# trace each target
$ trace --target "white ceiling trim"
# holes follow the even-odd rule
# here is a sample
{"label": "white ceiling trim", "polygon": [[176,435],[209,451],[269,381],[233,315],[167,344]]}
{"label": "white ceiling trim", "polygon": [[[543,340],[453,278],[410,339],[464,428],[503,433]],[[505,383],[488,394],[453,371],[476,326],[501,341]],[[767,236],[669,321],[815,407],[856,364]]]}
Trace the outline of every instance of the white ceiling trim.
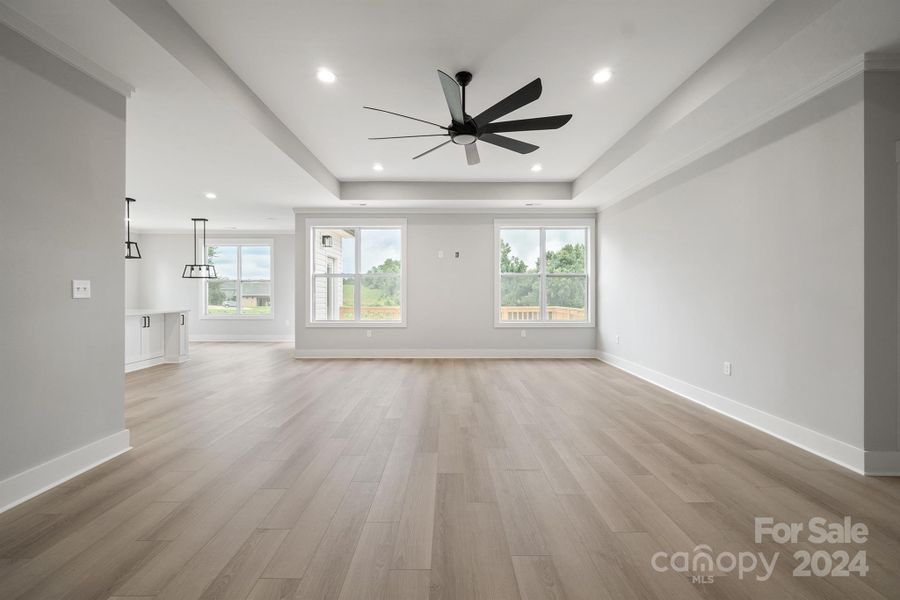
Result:
{"label": "white ceiling trim", "polygon": [[354,181],[340,183],[340,200],[356,201],[381,200],[391,201],[405,200],[572,200],[572,182],[420,182],[398,181]]}
{"label": "white ceiling trim", "polygon": [[109,0],[124,14],[205,84],[232,104],[234,108],[246,116],[249,122],[328,191],[338,198],[340,183],[324,165],[293,133],[254,92],[165,0]]}
{"label": "white ceiling trim", "polygon": [[836,86],[862,73],[866,64],[863,56],[859,58],[807,86],[791,96],[761,112],[693,151],[655,171],[647,177],[620,193],[601,203],[598,207],[598,212],[626,199],[667,176],[679,171],[694,162],[708,155],[822,94]]}
{"label": "white ceiling trim", "polygon": [[765,57],[775,51],[800,30],[834,6],[839,0],[776,0],[636,125],[576,179],[573,186],[574,197],[580,195],[660,135],[695,111]]}
{"label": "white ceiling trim", "polygon": [[48,52],[112,90],[125,97],[130,97],[134,90],[133,86],[91,60],[32,21],[0,1],[0,22]]}
{"label": "white ceiling trim", "polygon": [[587,216],[591,217],[597,212],[594,207],[512,207],[508,208],[486,207],[407,207],[337,207],[325,206],[323,207],[297,207],[293,209],[295,214],[385,214],[398,215],[421,214],[464,214],[521,215],[548,215]]}

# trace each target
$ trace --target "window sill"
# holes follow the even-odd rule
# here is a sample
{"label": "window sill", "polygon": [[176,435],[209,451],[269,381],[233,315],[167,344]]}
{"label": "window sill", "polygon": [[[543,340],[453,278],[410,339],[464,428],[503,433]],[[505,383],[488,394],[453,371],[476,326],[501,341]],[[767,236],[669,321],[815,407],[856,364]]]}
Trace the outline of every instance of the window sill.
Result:
{"label": "window sill", "polygon": [[596,326],[591,322],[564,322],[558,321],[554,322],[546,321],[522,321],[518,322],[495,322],[494,327],[501,329],[548,328],[593,328]]}
{"label": "window sill", "polygon": [[322,322],[308,322],[304,325],[308,328],[394,328],[407,328],[406,322],[376,322],[356,321],[342,322],[334,321],[332,322],[324,321]]}

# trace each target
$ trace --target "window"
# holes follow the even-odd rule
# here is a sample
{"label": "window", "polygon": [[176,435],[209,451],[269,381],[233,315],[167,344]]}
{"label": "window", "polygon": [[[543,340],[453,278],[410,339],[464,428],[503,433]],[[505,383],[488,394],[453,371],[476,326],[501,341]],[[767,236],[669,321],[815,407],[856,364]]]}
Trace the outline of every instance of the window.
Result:
{"label": "window", "polygon": [[329,223],[317,220],[308,220],[310,251],[310,311],[308,325],[338,326],[371,325],[401,326],[405,324],[405,220],[368,219],[353,223]]}
{"label": "window", "polygon": [[495,290],[495,325],[585,326],[591,323],[592,280],[590,251],[593,227],[593,221],[580,219],[537,222],[530,220],[495,221]]}
{"label": "window", "polygon": [[210,264],[215,265],[218,278],[204,281],[204,318],[273,318],[272,244],[271,240],[222,240],[206,242],[205,254]]}

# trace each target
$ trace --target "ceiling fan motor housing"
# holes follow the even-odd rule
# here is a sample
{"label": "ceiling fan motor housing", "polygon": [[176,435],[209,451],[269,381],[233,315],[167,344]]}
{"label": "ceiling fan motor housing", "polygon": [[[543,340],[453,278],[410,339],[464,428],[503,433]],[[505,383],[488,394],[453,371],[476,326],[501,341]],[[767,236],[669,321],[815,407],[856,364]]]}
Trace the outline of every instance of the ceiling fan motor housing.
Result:
{"label": "ceiling fan motor housing", "polygon": [[[465,123],[461,124],[455,123],[451,123],[450,133],[453,143],[459,145],[466,145],[474,143],[477,139],[477,129],[475,124],[470,115],[465,114]],[[472,73],[467,71],[461,71],[456,73],[455,78],[459,85],[464,88],[472,81]],[[463,89],[463,95],[466,93]]]}
{"label": "ceiling fan motor housing", "polygon": [[471,72],[465,71],[461,71],[455,74],[455,78],[457,82],[460,86],[465,87],[471,82],[473,76]]}

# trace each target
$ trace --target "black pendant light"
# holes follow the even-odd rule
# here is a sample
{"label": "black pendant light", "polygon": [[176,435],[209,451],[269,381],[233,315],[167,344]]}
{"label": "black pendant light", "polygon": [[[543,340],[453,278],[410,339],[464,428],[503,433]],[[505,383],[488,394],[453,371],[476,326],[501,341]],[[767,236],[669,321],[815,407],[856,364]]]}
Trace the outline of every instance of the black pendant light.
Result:
{"label": "black pendant light", "polygon": [[203,248],[206,253],[206,225],[207,219],[203,218],[192,218],[194,231],[193,237],[194,249],[194,263],[185,265],[182,276],[184,278],[216,279],[217,277],[215,266],[208,264],[205,259],[203,264],[198,264],[197,249],[197,222],[203,222]]}
{"label": "black pendant light", "polygon": [[125,244],[125,259],[141,259],[141,254],[137,243],[130,240],[130,204],[137,200],[126,196],[126,218],[127,238]]}

